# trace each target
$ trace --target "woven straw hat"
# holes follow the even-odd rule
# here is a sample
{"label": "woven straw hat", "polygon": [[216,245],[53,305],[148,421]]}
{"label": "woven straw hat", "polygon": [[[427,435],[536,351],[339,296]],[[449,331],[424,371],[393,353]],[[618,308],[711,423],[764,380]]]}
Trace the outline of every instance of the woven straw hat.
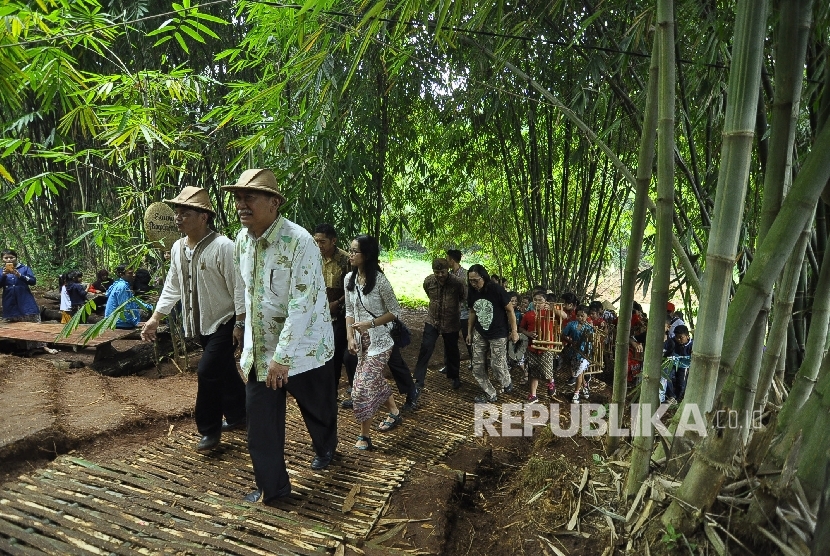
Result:
{"label": "woven straw hat", "polygon": [[605,299],[602,303],[603,307],[604,310],[608,311],[612,311],[616,312],[616,308],[610,301],[606,300]]}
{"label": "woven straw hat", "polygon": [[275,195],[280,198],[283,204],[286,200],[279,190],[277,180],[273,172],[269,169],[249,169],[242,173],[235,185],[231,185],[223,186],[222,189],[227,191],[244,190],[251,190],[269,193]]}
{"label": "woven straw hat", "polygon": [[215,211],[210,201],[207,191],[202,188],[191,186],[186,186],[174,199],[165,199],[164,201],[169,204],[183,206],[197,209],[207,211],[215,215]]}

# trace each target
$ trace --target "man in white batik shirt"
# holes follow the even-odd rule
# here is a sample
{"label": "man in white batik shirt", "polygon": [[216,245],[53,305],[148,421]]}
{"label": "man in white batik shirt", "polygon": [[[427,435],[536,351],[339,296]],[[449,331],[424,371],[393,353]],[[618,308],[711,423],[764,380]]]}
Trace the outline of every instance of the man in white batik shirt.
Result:
{"label": "man in white batik shirt", "polygon": [[279,209],[285,201],[272,171],[265,169],[246,170],[234,185],[222,187],[232,192],[242,227],[236,239],[236,259],[245,287],[246,323],[241,368],[247,379],[248,446],[254,469],[257,489],[246,496],[245,501],[272,504],[292,492],[284,456],[285,441],[286,394],[291,393],[298,405],[310,435],[316,456],[310,466],[317,471],[326,468],[333,458],[337,442],[335,391],[326,364],[334,353],[334,340],[319,249],[308,231],[280,215]]}

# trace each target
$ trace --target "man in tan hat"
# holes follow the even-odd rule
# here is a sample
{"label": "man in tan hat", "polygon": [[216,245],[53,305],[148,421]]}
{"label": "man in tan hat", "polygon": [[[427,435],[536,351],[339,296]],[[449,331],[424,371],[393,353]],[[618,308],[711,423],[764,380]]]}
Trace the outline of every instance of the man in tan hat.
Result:
{"label": "man in tan hat", "polygon": [[154,313],[142,328],[142,339],[150,341],[156,339],[156,330],[162,318],[170,313],[179,301],[185,336],[198,339],[204,351],[197,368],[198,385],[195,408],[196,425],[202,437],[196,447],[200,451],[212,449],[219,444],[222,432],[245,426],[246,421],[245,386],[237,370],[234,354],[235,347],[241,348],[245,321],[244,285],[234,262],[234,241],[210,229],[215,213],[207,192],[202,188],[187,186],[176,198],[164,200],[174,206],[175,224],[185,236],[174,243],[170,251],[171,265]]}
{"label": "man in tan hat", "polygon": [[334,354],[334,340],[320,252],[311,234],[303,228],[281,216],[279,210],[285,200],[279,190],[274,173],[264,168],[244,171],[235,185],[222,187],[233,193],[237,213],[243,226],[236,238],[236,261],[245,284],[247,315],[241,366],[247,381],[248,446],[254,469],[257,489],[246,496],[245,501],[272,504],[292,492],[284,456],[285,442],[286,396],[289,392],[295,399],[308,429],[316,456],[310,466],[317,471],[328,466],[334,455],[337,442],[336,414],[336,392],[327,363]]}

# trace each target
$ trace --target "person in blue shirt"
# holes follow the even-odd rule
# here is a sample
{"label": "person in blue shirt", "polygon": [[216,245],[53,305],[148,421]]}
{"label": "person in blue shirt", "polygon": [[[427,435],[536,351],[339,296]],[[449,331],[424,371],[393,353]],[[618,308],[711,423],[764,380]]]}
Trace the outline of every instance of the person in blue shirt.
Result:
{"label": "person in blue shirt", "polygon": [[152,311],[152,305],[143,302],[135,297],[130,285],[130,281],[134,278],[134,270],[124,263],[115,268],[118,278],[108,289],[106,293],[107,297],[107,301],[105,311],[105,317],[109,317],[121,305],[130,300],[124,307],[122,316],[117,319],[115,329],[134,329],[137,325],[140,319],[140,309],[143,308]]}
{"label": "person in blue shirt", "polygon": [[[0,287],[3,291],[2,298],[3,317],[6,322],[40,322],[40,310],[32,293],[30,287],[36,284],[36,278],[31,268],[19,262],[17,253],[13,250],[7,249],[2,252],[3,266],[2,274],[0,274]],[[23,341],[18,342],[21,348],[27,350],[31,354],[34,350],[41,349],[50,353],[57,353],[57,350],[46,347],[45,342]]]}
{"label": "person in blue shirt", "polygon": [[689,329],[686,325],[678,325],[674,330],[674,337],[668,337],[664,343],[664,358],[674,357],[675,364],[671,374],[667,379],[672,383],[666,390],[666,396],[671,404],[671,397],[679,404],[684,398],[693,345]]}

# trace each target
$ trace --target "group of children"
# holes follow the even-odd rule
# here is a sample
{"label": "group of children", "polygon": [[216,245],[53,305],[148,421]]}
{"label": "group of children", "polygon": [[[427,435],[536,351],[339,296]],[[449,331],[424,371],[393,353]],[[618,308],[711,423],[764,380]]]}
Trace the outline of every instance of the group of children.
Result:
{"label": "group of children", "polygon": [[[512,362],[525,372],[521,383],[529,382],[528,403],[538,402],[538,386],[541,381],[546,384],[549,397],[555,395],[554,367],[571,375],[568,385],[574,387],[572,401],[576,403],[590,396],[589,377],[585,373],[588,369],[593,351],[594,331],[605,329],[607,318],[616,318],[609,303],[596,301],[587,306],[580,304],[575,294],[569,292],[562,295],[560,304],[555,295],[539,287],[534,289],[530,296],[519,297],[514,291],[510,293],[516,316],[520,338],[518,343],[526,343],[526,350],[511,346]],[[557,320],[561,320],[561,346],[553,345],[555,328],[560,325]],[[561,347],[557,358],[556,351]]]}
{"label": "group of children", "polygon": [[151,274],[145,269],[131,270],[126,263],[116,267],[117,280],[113,280],[108,269],[102,269],[96,272],[96,281],[88,284],[82,283],[83,273],[76,269],[59,276],[61,324],[69,322],[73,314],[91,298],[97,299],[95,303],[104,307],[104,317],[109,316],[125,303],[122,314],[116,322],[116,328],[126,329],[134,328],[139,321],[140,309],[151,310],[152,306],[143,302],[139,298],[151,291]]}
{"label": "group of children", "polygon": [[[615,309],[609,301],[593,301],[587,306],[581,305],[575,294],[568,292],[557,299],[555,295],[537,286],[529,296],[520,296],[514,292],[510,293],[516,317],[520,338],[516,345],[510,346],[511,363],[525,373],[521,383],[528,383],[528,404],[540,400],[537,393],[540,382],[547,385],[548,396],[552,397],[556,392],[554,368],[570,376],[569,386],[573,386],[572,402],[576,403],[590,396],[590,375],[586,375],[594,349],[594,335],[596,331],[605,331],[611,326],[617,326],[618,320]],[[693,344],[689,329],[684,323],[682,314],[669,302],[667,310],[663,373],[659,401],[673,404],[682,401],[686,386]],[[642,357],[637,357],[644,347],[648,321],[640,305],[635,303],[632,319],[632,332],[629,357],[630,368],[629,383],[636,384],[639,380]],[[547,341],[540,341],[541,336],[548,340],[554,338],[554,328],[558,326],[557,319],[561,319],[561,351],[557,356],[554,345]]]}
{"label": "group of children", "polygon": [[97,280],[86,285],[82,283],[83,273],[78,270],[72,270],[59,276],[60,304],[61,323],[65,324],[71,320],[73,314],[91,297],[98,295],[105,295],[108,288],[114,282],[109,277],[109,270],[103,269],[97,272],[96,276]]}

